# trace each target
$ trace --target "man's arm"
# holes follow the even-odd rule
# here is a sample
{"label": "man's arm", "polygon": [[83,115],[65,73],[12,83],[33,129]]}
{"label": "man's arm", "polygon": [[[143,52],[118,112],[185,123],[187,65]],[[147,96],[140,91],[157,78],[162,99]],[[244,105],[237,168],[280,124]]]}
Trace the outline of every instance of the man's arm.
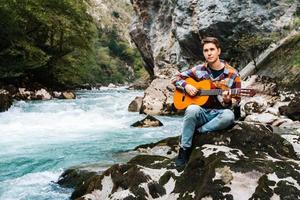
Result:
{"label": "man's arm", "polygon": [[[239,94],[233,95],[228,91],[224,91],[222,94],[221,98],[218,97],[219,100],[222,105],[226,108],[233,107],[237,106],[240,102],[241,98]],[[239,74],[236,74],[231,81],[232,81],[232,85],[231,85],[230,89],[240,89],[241,87],[241,80]]]}
{"label": "man's arm", "polygon": [[191,77],[191,78],[195,78],[196,67],[193,67],[193,68],[180,73],[175,76],[171,79],[171,83],[175,85],[176,87],[180,87],[184,89],[187,84],[185,81],[185,79]]}
{"label": "man's arm", "polygon": [[181,88],[187,92],[190,96],[194,96],[196,95],[198,91],[195,87],[191,85],[186,83],[185,79],[189,77],[195,79],[196,75],[197,66],[185,71],[178,74],[174,77],[171,79],[171,83],[175,85],[177,87]]}

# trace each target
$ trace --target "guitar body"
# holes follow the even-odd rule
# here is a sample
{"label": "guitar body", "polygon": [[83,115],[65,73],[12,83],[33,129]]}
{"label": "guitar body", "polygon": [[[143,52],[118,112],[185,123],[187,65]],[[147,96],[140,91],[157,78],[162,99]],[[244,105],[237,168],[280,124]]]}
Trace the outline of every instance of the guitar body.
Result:
{"label": "guitar body", "polygon": [[[173,99],[175,107],[180,110],[185,108],[192,104],[202,106],[200,105],[204,105],[208,100],[209,96],[196,96],[192,97],[183,91],[176,89],[174,93]],[[191,78],[188,78],[185,80],[187,84],[193,85],[196,89],[201,90],[209,90],[212,88],[212,84],[210,80],[203,80],[198,82]]]}

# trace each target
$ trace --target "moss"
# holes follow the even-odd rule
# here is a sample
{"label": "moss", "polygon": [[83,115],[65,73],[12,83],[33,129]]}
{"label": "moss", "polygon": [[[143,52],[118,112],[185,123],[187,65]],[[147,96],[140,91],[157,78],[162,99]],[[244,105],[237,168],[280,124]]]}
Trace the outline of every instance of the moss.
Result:
{"label": "moss", "polygon": [[297,34],[289,39],[263,62],[258,66],[258,74],[265,75],[275,78],[276,77],[278,84],[282,87],[286,87],[300,89],[300,82],[300,34]]}

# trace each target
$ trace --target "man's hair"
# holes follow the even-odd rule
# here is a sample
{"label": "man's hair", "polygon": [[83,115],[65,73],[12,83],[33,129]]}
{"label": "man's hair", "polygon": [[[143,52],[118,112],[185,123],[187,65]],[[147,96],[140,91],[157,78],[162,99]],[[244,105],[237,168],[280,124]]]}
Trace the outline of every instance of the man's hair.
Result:
{"label": "man's hair", "polygon": [[201,40],[202,49],[204,45],[208,43],[211,43],[216,44],[214,45],[218,48],[220,48],[220,44],[217,38],[213,37],[206,37]]}

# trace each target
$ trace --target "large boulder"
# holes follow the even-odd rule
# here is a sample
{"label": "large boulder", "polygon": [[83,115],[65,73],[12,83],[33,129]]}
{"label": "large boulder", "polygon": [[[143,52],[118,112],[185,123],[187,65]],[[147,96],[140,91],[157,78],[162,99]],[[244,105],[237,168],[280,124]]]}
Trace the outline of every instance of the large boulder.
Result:
{"label": "large boulder", "polygon": [[3,112],[8,110],[12,104],[13,100],[11,95],[10,94],[7,90],[0,89],[0,112]]}
{"label": "large boulder", "polygon": [[[185,168],[176,168],[174,162],[174,157],[169,157],[166,155],[176,151],[178,138],[173,138],[149,145],[149,148],[159,148],[163,146],[170,146],[169,151],[159,155],[138,155],[125,164],[115,164],[100,175],[94,175],[84,182],[80,187],[76,188],[71,199],[153,199],[157,198],[169,200],[180,199],[272,199],[299,199],[300,195],[300,188],[299,184],[300,176],[300,159],[293,147],[287,140],[274,133],[269,129],[262,125],[254,125],[246,123],[240,123],[235,125],[232,129],[204,135],[195,135],[194,139],[193,148],[190,159]],[[292,140],[298,137],[288,138]]]}
{"label": "large boulder", "polygon": [[128,109],[129,112],[140,112],[142,105],[143,97],[135,97],[135,99],[129,104]]}
{"label": "large boulder", "polygon": [[172,113],[173,109],[173,92],[166,88],[169,86],[171,87],[173,86],[170,86],[170,80],[168,79],[163,79],[159,78],[161,79],[156,79],[152,81],[150,87],[148,87],[145,91],[143,102],[141,110],[142,113],[153,115],[163,115]]}
{"label": "large boulder", "polygon": [[284,115],[286,115],[293,120],[297,120],[300,121],[300,96],[298,96],[294,98],[287,106],[283,106],[279,108],[280,113]]}

